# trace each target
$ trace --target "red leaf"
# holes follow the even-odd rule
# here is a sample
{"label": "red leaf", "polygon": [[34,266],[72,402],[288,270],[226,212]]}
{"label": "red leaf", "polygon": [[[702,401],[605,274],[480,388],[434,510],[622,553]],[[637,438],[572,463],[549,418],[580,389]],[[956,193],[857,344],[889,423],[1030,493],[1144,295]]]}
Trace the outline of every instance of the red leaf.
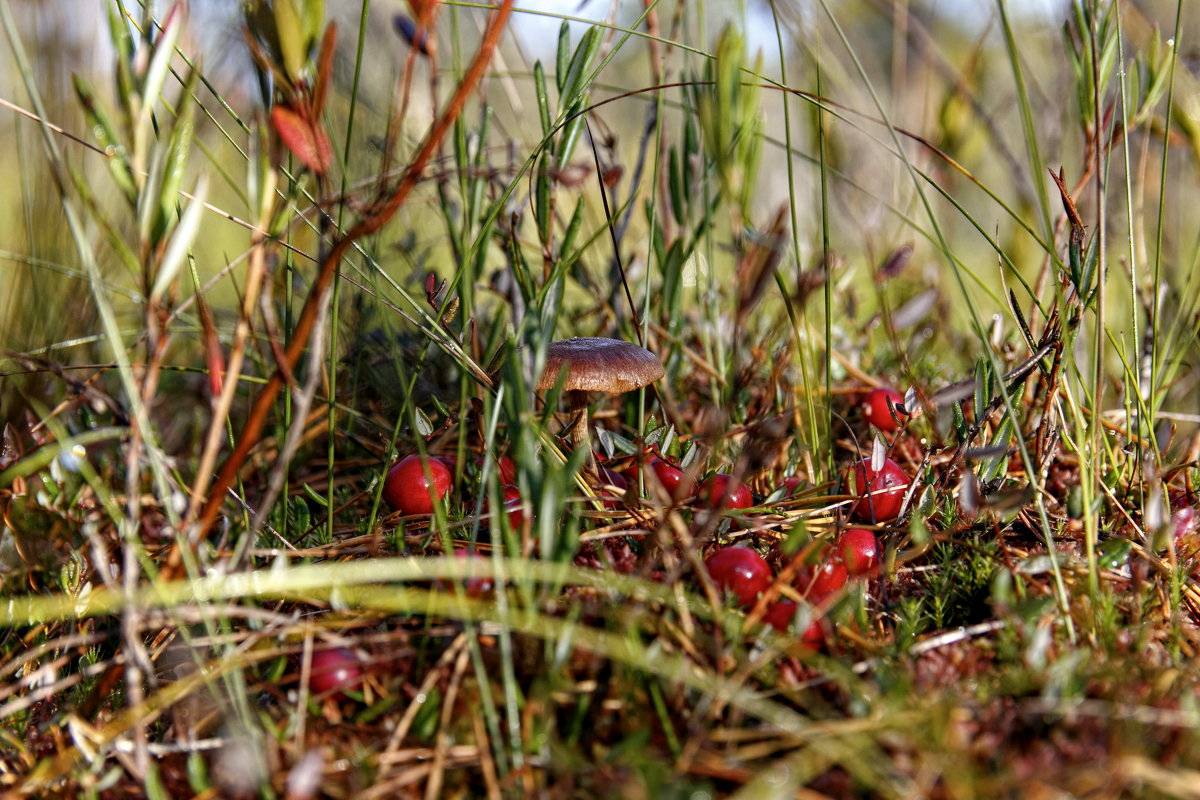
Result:
{"label": "red leaf", "polygon": [[204,336],[205,351],[211,395],[214,400],[221,395],[223,388],[223,378],[225,371],[225,361],[223,352],[212,316],[203,294],[198,294],[200,315]]}
{"label": "red leaf", "polygon": [[332,148],[327,135],[320,127],[288,107],[277,105],[271,111],[271,122],[277,133],[288,148],[306,167],[315,173],[322,174],[327,172],[332,162]]}
{"label": "red leaf", "polygon": [[337,35],[337,27],[335,23],[330,23],[322,39],[317,63],[316,80],[313,92],[313,109],[314,115],[319,117],[322,111],[328,90]]}

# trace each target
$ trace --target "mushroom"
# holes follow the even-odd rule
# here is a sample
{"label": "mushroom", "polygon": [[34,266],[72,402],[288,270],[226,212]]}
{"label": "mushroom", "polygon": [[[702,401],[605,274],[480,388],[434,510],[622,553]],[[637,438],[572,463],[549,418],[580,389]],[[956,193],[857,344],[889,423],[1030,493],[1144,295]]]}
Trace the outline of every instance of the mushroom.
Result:
{"label": "mushroom", "polygon": [[577,412],[569,428],[572,445],[575,449],[586,448],[591,461],[589,427],[586,417],[587,392],[623,393],[645,386],[665,375],[662,364],[653,353],[635,344],[610,338],[582,337],[552,342],[548,347],[546,365],[537,386],[538,391],[545,391],[554,387],[562,374],[563,397],[568,410]]}

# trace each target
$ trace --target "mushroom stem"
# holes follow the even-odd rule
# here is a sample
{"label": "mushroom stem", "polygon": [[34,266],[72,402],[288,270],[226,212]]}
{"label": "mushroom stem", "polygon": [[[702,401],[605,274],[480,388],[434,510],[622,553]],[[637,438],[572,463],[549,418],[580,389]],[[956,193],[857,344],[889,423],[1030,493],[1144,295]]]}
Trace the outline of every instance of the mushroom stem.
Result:
{"label": "mushroom stem", "polygon": [[587,391],[572,390],[563,392],[564,402],[569,412],[576,413],[567,430],[573,450],[583,449],[588,456],[585,468],[592,468],[594,464],[594,456],[591,449]]}

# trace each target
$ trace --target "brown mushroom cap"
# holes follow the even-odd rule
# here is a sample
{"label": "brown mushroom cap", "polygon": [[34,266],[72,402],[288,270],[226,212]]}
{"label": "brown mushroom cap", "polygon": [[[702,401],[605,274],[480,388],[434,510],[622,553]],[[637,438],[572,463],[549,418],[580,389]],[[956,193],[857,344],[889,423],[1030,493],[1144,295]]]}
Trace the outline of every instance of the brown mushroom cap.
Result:
{"label": "brown mushroom cap", "polygon": [[563,391],[591,391],[611,393],[623,393],[647,385],[665,375],[662,364],[653,353],[635,344],[620,340],[595,337],[582,337],[552,342],[548,348],[546,365],[537,387],[540,392],[554,387],[564,366],[566,370]]}

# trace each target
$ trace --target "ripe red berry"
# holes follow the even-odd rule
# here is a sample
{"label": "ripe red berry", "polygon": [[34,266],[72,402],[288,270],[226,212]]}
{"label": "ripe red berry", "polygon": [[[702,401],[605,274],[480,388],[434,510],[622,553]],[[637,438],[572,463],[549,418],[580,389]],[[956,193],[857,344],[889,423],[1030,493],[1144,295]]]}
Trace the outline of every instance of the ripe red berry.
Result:
{"label": "ripe red berry", "polygon": [[684,471],[667,461],[657,456],[652,456],[647,463],[658,482],[665,488],[671,498],[677,501],[685,498],[695,493],[695,485],[693,481],[688,480]]}
{"label": "ripe red berry", "polygon": [[783,633],[787,632],[798,609],[797,603],[790,600],[781,600],[770,604],[762,617],[764,623],[768,624],[777,631]]}
{"label": "ripe red berry", "polygon": [[[493,460],[493,469],[496,470],[501,482],[507,484],[515,483],[517,479],[517,472],[514,461],[507,455],[503,455],[498,458]],[[486,457],[485,455],[481,455],[475,461],[476,467],[482,470]]]}
{"label": "ripe red berry", "polygon": [[[782,600],[771,604],[763,616],[763,621],[780,633],[787,633],[798,610],[798,604],[789,600]],[[821,619],[814,619],[800,636],[801,647],[805,650],[815,651],[820,649],[823,645],[825,640],[825,626]]]}
{"label": "ripe red berry", "polygon": [[844,564],[849,576],[871,576],[875,574],[880,562],[879,546],[874,531],[856,528],[845,531],[839,538],[834,551]]}
{"label": "ripe red berry", "polygon": [[884,460],[883,466],[878,472],[872,468],[871,458],[866,458],[849,467],[846,476],[847,492],[859,498],[850,506],[850,514],[855,518],[873,523],[891,521],[899,515],[905,494],[911,482],[910,478],[898,464],[889,458]]}
{"label": "ripe red berry", "polygon": [[731,474],[716,473],[702,483],[698,494],[708,506],[712,508],[737,509],[748,508],[753,505],[753,499],[749,488],[743,485],[733,486]]}
{"label": "ripe red berry", "polygon": [[604,506],[608,509],[619,509],[623,504],[623,499],[629,483],[624,476],[617,472],[604,466],[597,466],[597,484],[598,494],[604,499]]}
{"label": "ripe red berry", "polygon": [[784,478],[780,486],[780,488],[784,489],[784,497],[791,496],[804,481],[798,476],[792,475]]}
{"label": "ripe red berry", "polygon": [[336,698],[345,698],[344,690],[358,690],[362,686],[363,671],[361,663],[353,651],[344,647],[318,650],[312,653],[311,660],[309,682],[310,691],[319,695],[330,695]]}
{"label": "ripe red berry", "polygon": [[1197,513],[1196,508],[1190,502],[1186,492],[1178,491],[1169,493],[1168,498],[1171,510],[1170,520],[1174,531],[1173,536],[1177,547],[1186,539],[1193,536],[1200,528],[1200,517]]}
{"label": "ripe red berry", "polygon": [[[523,527],[525,520],[525,512],[521,500],[520,488],[513,484],[507,484],[501,488],[502,506],[506,510],[511,528],[516,532]],[[492,527],[498,527],[499,522],[493,521]],[[490,512],[485,501],[485,514]]]}
{"label": "ripe red berry", "polygon": [[[466,596],[475,599],[479,598],[494,588],[494,582],[492,578],[487,576],[463,579],[463,591]],[[455,548],[454,556],[461,559],[474,558],[478,559],[487,558],[484,554],[477,551],[472,552],[463,548]],[[448,586],[442,581],[438,581],[436,585],[445,590]]]}
{"label": "ripe red berry", "polygon": [[795,588],[803,594],[808,601],[814,604],[819,604],[846,585],[848,578],[848,572],[846,566],[839,560],[831,558],[824,561],[814,569],[813,567],[804,567],[800,569],[794,584]]}
{"label": "ripe red berry", "polygon": [[[864,416],[869,423],[884,432],[892,432],[900,428],[897,419],[902,421],[909,413],[904,410],[904,399],[901,394],[891,389],[882,387],[871,390],[864,399],[862,406]],[[895,419],[891,412],[895,410]]]}
{"label": "ripe red berry", "polygon": [[801,636],[801,643],[806,649],[814,651],[820,650],[824,646],[826,638],[825,624],[819,618],[811,623]]}
{"label": "ripe red berry", "polygon": [[433,497],[444,498],[452,483],[452,474],[443,462],[432,458],[423,458],[416,454],[410,454],[395,464],[386,475],[382,497],[389,507],[404,514],[431,514],[434,508]]}
{"label": "ripe red berry", "polygon": [[743,547],[728,547],[713,552],[705,559],[705,566],[718,588],[733,593],[741,605],[750,605],[755,601],[758,595],[769,587],[772,581],[772,572],[770,567],[757,552]]}

